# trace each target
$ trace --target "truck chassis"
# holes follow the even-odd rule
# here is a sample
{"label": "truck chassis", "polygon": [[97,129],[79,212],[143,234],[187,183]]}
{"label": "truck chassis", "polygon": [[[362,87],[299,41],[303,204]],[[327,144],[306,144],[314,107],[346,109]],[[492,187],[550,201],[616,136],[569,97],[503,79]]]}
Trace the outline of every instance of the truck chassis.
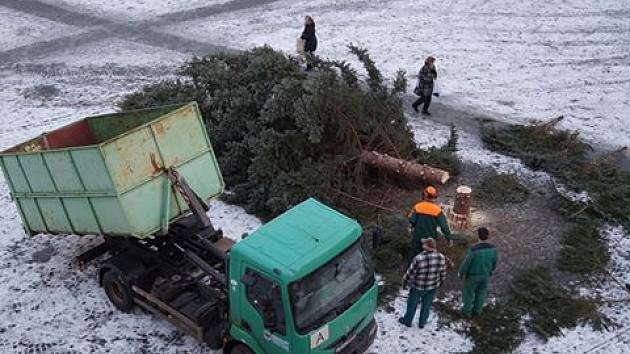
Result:
{"label": "truck chassis", "polygon": [[225,285],[225,256],[234,242],[222,236],[222,232],[210,226],[203,226],[194,215],[190,215],[172,224],[167,235],[153,237],[149,239],[142,240],[131,237],[105,237],[103,242],[77,257],[80,263],[84,264],[106,253],[110,256],[102,262],[99,272],[99,281],[111,302],[121,311],[128,312],[136,305],[167,320],[188,334],[207,344],[213,349],[222,348],[228,326],[227,289]]}

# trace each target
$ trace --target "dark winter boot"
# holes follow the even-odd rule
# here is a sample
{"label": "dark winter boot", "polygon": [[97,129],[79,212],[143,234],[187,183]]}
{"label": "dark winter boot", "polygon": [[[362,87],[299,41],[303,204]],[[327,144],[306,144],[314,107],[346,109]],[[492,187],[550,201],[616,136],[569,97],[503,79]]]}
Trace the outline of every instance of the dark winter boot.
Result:
{"label": "dark winter boot", "polygon": [[411,327],[411,324],[409,324],[405,321],[403,317],[402,317],[398,319],[398,322],[407,327]]}
{"label": "dark winter boot", "polygon": [[412,103],[412,107],[416,113],[420,112],[418,110],[418,106],[414,103]]}
{"label": "dark winter boot", "polygon": [[431,116],[431,113],[427,111],[422,111],[423,116],[424,115]]}

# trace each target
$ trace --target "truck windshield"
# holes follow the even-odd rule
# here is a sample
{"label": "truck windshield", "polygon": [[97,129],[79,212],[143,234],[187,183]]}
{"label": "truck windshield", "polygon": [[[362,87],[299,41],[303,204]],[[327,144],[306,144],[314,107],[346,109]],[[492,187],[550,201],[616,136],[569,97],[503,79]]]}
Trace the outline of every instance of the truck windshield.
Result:
{"label": "truck windshield", "polygon": [[373,266],[368,254],[360,240],[334,259],[304,278],[289,285],[294,320],[296,328],[301,335],[318,328],[343,312],[355,302],[374,282]]}

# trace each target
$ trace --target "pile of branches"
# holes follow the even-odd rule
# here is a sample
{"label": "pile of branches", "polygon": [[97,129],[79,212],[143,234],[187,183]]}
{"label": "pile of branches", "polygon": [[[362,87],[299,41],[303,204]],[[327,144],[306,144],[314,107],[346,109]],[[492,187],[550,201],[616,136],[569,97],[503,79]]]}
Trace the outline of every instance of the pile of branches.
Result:
{"label": "pile of branches", "polygon": [[521,184],[516,176],[511,174],[492,174],[484,179],[474,192],[475,200],[492,203],[492,204],[519,203],[525,202],[529,196],[529,190]]}
{"label": "pile of branches", "polygon": [[480,354],[493,353],[497,354],[514,352],[522,342],[525,337],[525,332],[521,325],[520,319],[522,313],[516,308],[508,304],[499,304],[485,308],[480,317],[476,319],[474,325],[469,328],[468,334],[474,343],[474,347],[469,354]]}
{"label": "pile of branches", "polygon": [[[599,232],[603,223],[608,222],[630,226],[630,173],[619,165],[622,149],[595,157],[592,147],[579,139],[579,133],[555,128],[564,117],[559,117],[548,122],[535,124],[529,126],[484,124],[482,128],[482,138],[487,148],[519,159],[530,168],[547,172],[565,187],[556,198],[556,208],[575,224],[561,237],[562,249],[557,260],[558,270],[583,275],[589,279],[592,274],[598,272],[613,278],[606,268],[609,259],[608,246]],[[557,285],[547,268],[533,268],[523,272],[513,281],[510,293],[497,307],[496,311],[487,313],[492,317],[494,313],[507,318],[505,341],[497,341],[493,338],[488,339],[483,334],[488,328],[472,332],[477,351],[512,352],[523,337],[523,332],[515,331],[515,327],[507,326],[507,322],[521,320],[525,326],[546,340],[561,333],[563,329],[587,323],[596,328],[607,327],[612,323],[597,311],[600,300],[581,297],[575,292]],[[567,189],[578,193],[586,192],[589,196],[580,200],[563,191]],[[498,344],[498,348],[491,348]]]}
{"label": "pile of branches", "polygon": [[606,273],[606,266],[608,262],[607,246],[599,231],[603,223],[608,222],[625,226],[626,230],[630,230],[630,172],[621,168],[620,163],[625,148],[595,156],[592,147],[579,139],[579,133],[556,129],[556,125],[563,119],[562,116],[548,122],[525,126],[514,125],[498,128],[491,124],[482,127],[482,138],[488,148],[518,158],[532,169],[546,171],[570,190],[580,193],[585,191],[588,195],[587,200],[576,200],[559,192],[556,203],[557,209],[577,225],[564,235],[562,240],[563,248],[558,259],[560,269],[574,273],[587,275],[597,271]]}
{"label": "pile of branches", "polygon": [[594,300],[580,297],[576,294],[556,284],[547,268],[539,267],[526,270],[518,276],[513,283],[509,303],[517,308],[523,315],[527,313],[528,317],[525,321],[525,325],[545,340],[561,334],[563,329],[570,329],[583,324],[589,324],[596,329],[601,329],[613,324],[605,316],[598,312],[598,302]]}
{"label": "pile of branches", "polygon": [[586,191],[590,198],[588,208],[597,214],[599,218],[605,220],[630,226],[630,172],[619,167],[620,156],[626,148],[604,154],[600,156],[591,157],[593,148],[578,138],[580,133],[556,129],[556,125],[562,120],[562,116],[548,122],[526,126],[514,125],[498,128],[491,124],[487,124],[482,127],[482,138],[487,148],[521,159],[523,163],[534,170],[542,170],[549,173],[562,183],[572,190],[579,192]]}
{"label": "pile of branches", "polygon": [[558,269],[577,274],[586,274],[604,271],[609,260],[609,256],[607,246],[601,238],[598,223],[581,223],[574,226],[562,235],[562,243],[563,247],[560,255],[558,259]]}
{"label": "pile of branches", "polygon": [[[486,307],[480,316],[473,319],[465,328],[465,333],[472,339],[474,346],[469,353],[473,354],[494,353],[498,354],[511,353],[518,349],[527,333],[524,329],[528,329],[545,341],[562,334],[563,330],[572,329],[577,326],[587,324],[596,329],[606,328],[616,326],[609,319],[597,310],[598,301],[579,297],[576,291],[560,286],[552,278],[549,269],[542,267],[521,270],[512,282],[507,296],[499,302]],[[451,321],[462,319],[460,310],[446,304],[438,303],[438,310]]]}

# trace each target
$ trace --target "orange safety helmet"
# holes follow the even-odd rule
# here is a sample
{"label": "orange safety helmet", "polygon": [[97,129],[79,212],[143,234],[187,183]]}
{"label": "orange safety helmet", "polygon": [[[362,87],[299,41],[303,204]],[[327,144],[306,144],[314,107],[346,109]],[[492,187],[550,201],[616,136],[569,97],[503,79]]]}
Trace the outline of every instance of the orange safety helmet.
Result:
{"label": "orange safety helmet", "polygon": [[424,189],[423,194],[424,196],[429,198],[433,199],[437,198],[438,194],[438,192],[436,188],[432,186],[428,186]]}

